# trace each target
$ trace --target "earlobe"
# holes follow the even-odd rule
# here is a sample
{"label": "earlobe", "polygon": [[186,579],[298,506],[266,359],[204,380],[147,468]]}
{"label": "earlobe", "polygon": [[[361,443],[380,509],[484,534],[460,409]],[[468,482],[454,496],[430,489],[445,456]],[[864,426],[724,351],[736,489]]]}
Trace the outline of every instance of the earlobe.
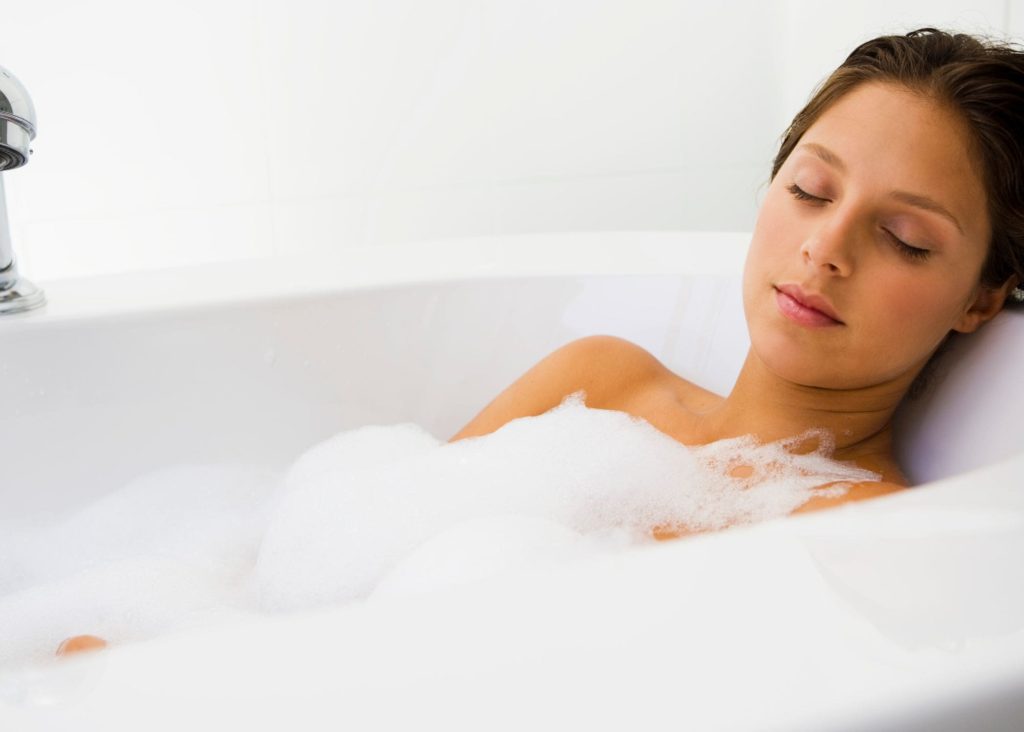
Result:
{"label": "earlobe", "polygon": [[1010,293],[1019,284],[1019,279],[1015,275],[1010,277],[1000,286],[996,288],[989,288],[979,284],[974,300],[966,312],[962,315],[953,329],[958,332],[965,333],[973,332],[986,322],[994,317],[1003,307]]}

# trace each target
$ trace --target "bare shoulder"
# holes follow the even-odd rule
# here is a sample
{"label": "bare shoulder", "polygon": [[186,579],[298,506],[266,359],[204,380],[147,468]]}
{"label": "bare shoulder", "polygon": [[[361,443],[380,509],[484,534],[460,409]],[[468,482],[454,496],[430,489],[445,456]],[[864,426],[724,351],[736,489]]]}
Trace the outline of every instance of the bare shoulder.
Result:
{"label": "bare shoulder", "polygon": [[846,503],[870,499],[910,489],[905,485],[884,480],[882,481],[867,481],[850,484],[848,491],[844,494],[836,497],[818,496],[811,499],[792,512],[793,514],[806,513],[829,508]]}
{"label": "bare shoulder", "polygon": [[591,406],[599,407],[616,398],[620,392],[641,384],[666,370],[659,360],[644,348],[626,339],[608,335],[595,335],[578,339],[567,344],[558,351],[566,361],[575,364],[575,369],[593,391]]}
{"label": "bare shoulder", "polygon": [[591,408],[614,408],[623,402],[625,396],[662,374],[666,369],[655,357],[643,348],[625,339],[608,335],[594,335],[574,340],[557,349],[537,363],[502,392],[449,441],[491,433],[512,419],[541,414],[558,405],[568,395],[581,390],[585,392],[585,403]]}

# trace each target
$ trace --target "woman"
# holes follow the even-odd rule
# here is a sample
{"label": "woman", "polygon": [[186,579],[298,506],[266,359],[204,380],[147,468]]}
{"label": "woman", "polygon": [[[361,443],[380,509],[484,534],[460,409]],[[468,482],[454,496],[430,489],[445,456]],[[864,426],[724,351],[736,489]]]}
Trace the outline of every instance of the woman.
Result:
{"label": "woman", "polygon": [[919,388],[927,365],[953,334],[973,332],[997,314],[1009,298],[1020,299],[1024,263],[1024,51],[926,27],[901,36],[883,36],[861,44],[825,82],[789,127],[773,166],[771,184],[756,222],[744,272],[742,296],[752,345],[731,394],[720,397],[672,373],[642,348],[617,338],[598,336],[574,341],[544,359],[502,393],[451,440],[490,433],[513,418],[544,413],[572,391],[585,390],[589,407],[618,410],[640,417],[684,444],[697,445],[747,434],[772,442],[816,427],[829,429],[836,437],[835,458],[881,474],[882,481],[860,483],[838,498],[813,498],[797,510],[808,511],[901,490],[908,483],[892,453],[891,417],[906,394]]}
{"label": "woman", "polygon": [[[640,347],[618,338],[595,336],[575,341],[550,354],[509,387],[451,439],[489,434],[514,418],[542,414],[582,388],[589,407],[623,411],[642,418],[684,444],[696,445],[748,434],[770,442],[824,427],[836,436],[835,458],[881,474],[883,480],[857,484],[839,498],[813,498],[797,510],[806,511],[901,490],[908,484],[892,454],[891,416],[904,396],[919,385],[925,368],[952,334],[973,332],[997,314],[1024,276],[1024,149],[1024,51],[927,28],[899,36],[883,36],[860,45],[821,87],[788,128],[772,169],[771,184],[756,223],[744,273],[743,298],[752,345],[732,392],[723,398],[676,376]],[[58,656],[106,647],[103,638],[77,635],[60,644]],[[658,539],[679,535],[655,529]]]}

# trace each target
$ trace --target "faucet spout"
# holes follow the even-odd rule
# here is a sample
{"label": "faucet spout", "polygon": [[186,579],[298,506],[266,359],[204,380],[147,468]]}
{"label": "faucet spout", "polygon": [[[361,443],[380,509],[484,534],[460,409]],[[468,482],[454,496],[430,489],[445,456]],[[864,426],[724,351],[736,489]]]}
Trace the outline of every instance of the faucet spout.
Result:
{"label": "faucet spout", "polygon": [[43,292],[30,282],[19,276],[11,242],[2,172],[26,165],[31,154],[30,143],[35,136],[36,122],[35,111],[27,91],[21,83],[4,68],[0,66],[0,315],[33,309],[46,304]]}

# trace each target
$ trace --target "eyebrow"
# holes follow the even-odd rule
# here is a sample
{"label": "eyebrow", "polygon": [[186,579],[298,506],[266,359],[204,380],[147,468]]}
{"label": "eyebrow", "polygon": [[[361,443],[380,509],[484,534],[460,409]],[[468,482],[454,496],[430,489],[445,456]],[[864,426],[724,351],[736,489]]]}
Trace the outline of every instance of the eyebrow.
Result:
{"label": "eyebrow", "polygon": [[[959,222],[953,214],[938,202],[926,196],[905,191],[896,190],[889,193],[890,197],[912,206],[941,215],[953,223],[959,232],[964,235],[963,229]],[[847,173],[847,168],[844,162],[832,151],[818,143],[806,142],[799,145],[797,149],[805,149],[813,154],[826,163],[843,173]]]}

